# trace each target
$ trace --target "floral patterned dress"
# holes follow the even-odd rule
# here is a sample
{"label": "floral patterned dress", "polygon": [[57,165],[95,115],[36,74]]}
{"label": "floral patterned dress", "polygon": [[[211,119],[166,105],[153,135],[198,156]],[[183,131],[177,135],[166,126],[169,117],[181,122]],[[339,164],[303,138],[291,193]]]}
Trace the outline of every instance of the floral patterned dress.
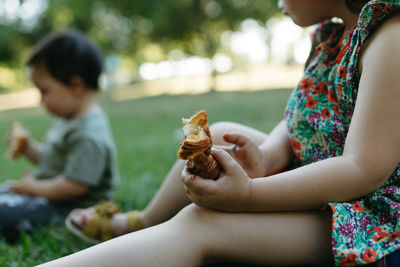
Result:
{"label": "floral patterned dress", "polygon": [[[361,49],[372,32],[386,19],[395,12],[400,10],[400,0],[373,0],[366,4],[361,12],[357,26],[350,32],[344,33],[344,24],[329,21],[319,24],[312,36],[312,47],[303,78],[290,97],[285,113],[285,117],[292,146],[296,156],[294,164],[298,167],[328,158],[342,155],[346,138],[355,106],[360,76],[357,67]],[[371,263],[395,251],[400,249],[400,163],[388,180],[380,189],[361,198],[350,202],[328,203],[333,212],[332,225],[332,248],[335,261],[337,265],[348,266]]]}

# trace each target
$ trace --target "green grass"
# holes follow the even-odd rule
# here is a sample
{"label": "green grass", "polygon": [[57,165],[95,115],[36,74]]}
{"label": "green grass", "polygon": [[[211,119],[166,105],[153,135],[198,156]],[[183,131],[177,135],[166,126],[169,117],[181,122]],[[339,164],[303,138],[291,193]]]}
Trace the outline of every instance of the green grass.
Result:
{"label": "green grass", "polygon": [[[286,90],[270,90],[253,92],[220,93],[216,92],[198,95],[160,96],[120,102],[114,102],[103,99],[102,104],[109,116],[118,151],[118,156],[121,178],[120,183],[116,191],[116,201],[120,203],[124,210],[131,209],[141,209],[148,203],[160,185],[170,167],[176,159],[176,155],[182,135],[181,126],[181,117],[189,117],[196,111],[200,109],[206,109],[210,123],[224,120],[238,122],[268,132],[283,118],[283,113],[290,91]],[[87,247],[87,244],[67,232],[63,226],[49,226],[39,228],[32,234],[23,234],[19,240],[13,245],[7,244],[0,236],[0,266],[30,266],[64,256]],[[40,109],[26,109],[0,112],[0,154],[6,152],[6,137],[11,121],[20,120],[36,139],[42,140],[53,119]],[[0,157],[0,182],[21,177],[22,169],[34,169],[25,159],[14,162],[9,161],[6,157]]]}

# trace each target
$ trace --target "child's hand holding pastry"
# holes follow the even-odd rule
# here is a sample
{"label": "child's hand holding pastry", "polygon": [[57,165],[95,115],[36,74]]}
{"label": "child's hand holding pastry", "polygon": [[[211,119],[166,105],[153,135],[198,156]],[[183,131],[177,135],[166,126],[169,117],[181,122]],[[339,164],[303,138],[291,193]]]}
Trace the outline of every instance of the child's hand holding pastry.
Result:
{"label": "child's hand holding pastry", "polygon": [[8,153],[9,157],[13,160],[17,159],[20,155],[24,154],[25,151],[28,145],[29,135],[29,134],[25,128],[18,122],[14,122],[12,125],[10,130],[8,134]]}
{"label": "child's hand holding pastry", "polygon": [[235,212],[247,210],[250,196],[252,180],[248,176],[241,166],[236,162],[228,152],[220,149],[212,149],[211,154],[218,162],[222,168],[222,172],[217,180],[207,179],[194,175],[190,172],[188,167],[185,167],[182,172],[183,181],[188,198],[194,203],[200,206],[217,210]]}

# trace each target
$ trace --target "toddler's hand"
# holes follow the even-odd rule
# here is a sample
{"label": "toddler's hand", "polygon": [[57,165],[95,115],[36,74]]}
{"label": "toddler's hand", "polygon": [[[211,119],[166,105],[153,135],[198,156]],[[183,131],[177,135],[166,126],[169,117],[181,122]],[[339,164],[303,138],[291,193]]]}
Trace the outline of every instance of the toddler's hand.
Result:
{"label": "toddler's hand", "polygon": [[27,130],[18,122],[14,122],[11,126],[9,133],[8,131],[7,142],[9,147],[8,150],[9,157],[14,160],[24,153],[25,150],[28,145],[29,138],[29,134]]}
{"label": "toddler's hand", "polygon": [[250,190],[251,180],[243,169],[226,151],[219,149],[212,149],[212,154],[219,163],[223,169],[220,177],[216,180],[204,179],[189,173],[188,169],[185,167],[182,173],[184,186],[189,199],[197,205],[217,210],[228,211],[245,211],[247,207],[247,203],[250,195]]}
{"label": "toddler's hand", "polygon": [[24,173],[21,181],[20,182],[10,183],[9,186],[10,191],[17,194],[31,195],[34,182],[34,178],[32,176],[29,171],[24,171]]}
{"label": "toddler's hand", "polygon": [[259,148],[252,140],[245,136],[238,133],[227,133],[223,135],[223,139],[227,142],[233,144],[233,146],[215,146],[215,148],[223,149],[231,155],[241,166],[245,170],[249,177],[253,178],[257,177],[261,177],[265,176],[266,171],[263,162],[263,156]]}

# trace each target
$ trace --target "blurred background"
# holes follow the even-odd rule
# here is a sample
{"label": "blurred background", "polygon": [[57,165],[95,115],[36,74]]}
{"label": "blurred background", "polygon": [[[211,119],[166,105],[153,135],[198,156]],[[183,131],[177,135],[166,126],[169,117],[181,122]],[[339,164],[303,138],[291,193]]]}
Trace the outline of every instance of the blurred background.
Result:
{"label": "blurred background", "polygon": [[38,92],[32,88],[26,73],[25,61],[32,46],[48,33],[66,28],[75,28],[87,34],[103,51],[105,58],[105,71],[101,78],[101,86],[108,97],[114,100],[122,100],[162,94],[197,93],[218,91],[256,90],[274,88],[292,88],[301,76],[303,64],[308,55],[310,45],[309,36],[311,29],[303,29],[293,24],[290,19],[282,15],[277,7],[277,0],[145,0],[141,1],[121,0],[0,0],[0,110],[36,106],[39,102]]}
{"label": "blurred background", "polygon": [[[195,110],[206,109],[211,123],[224,120],[242,123],[268,133],[283,117],[284,109],[291,90],[300,78],[309,49],[309,36],[311,29],[301,29],[280,13],[275,0],[7,0],[0,0],[0,170],[0,184],[7,180],[19,180],[24,170],[34,170],[35,166],[25,159],[13,161],[3,155],[7,152],[7,134],[13,121],[20,121],[36,140],[42,141],[54,118],[38,107],[40,100],[39,92],[30,84],[25,62],[34,44],[49,33],[67,28],[76,28],[90,37],[102,49],[105,60],[105,70],[101,78],[101,104],[109,117],[118,153],[118,162],[121,180],[115,191],[115,200],[124,210],[141,209],[145,207],[159,187],[175,160],[178,147],[183,136],[181,118],[191,116]],[[72,235],[61,224],[48,227],[40,227],[32,233],[23,233],[10,241],[0,235],[0,266],[27,267],[67,255],[89,246]],[[269,90],[282,88],[287,90]]]}

